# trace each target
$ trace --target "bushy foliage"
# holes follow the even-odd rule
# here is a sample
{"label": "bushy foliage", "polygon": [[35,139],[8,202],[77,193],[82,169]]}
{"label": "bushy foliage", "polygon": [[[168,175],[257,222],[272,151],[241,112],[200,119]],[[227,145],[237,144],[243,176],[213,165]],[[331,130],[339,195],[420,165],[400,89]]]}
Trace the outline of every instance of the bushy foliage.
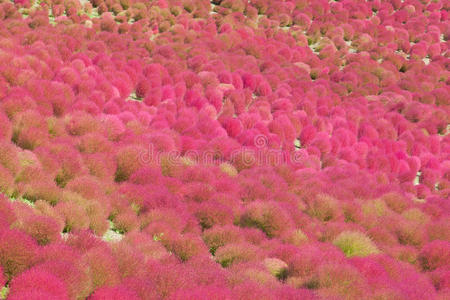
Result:
{"label": "bushy foliage", "polygon": [[86,213],[81,204],[77,203],[73,201],[64,202],[58,203],[55,207],[56,212],[61,216],[65,223],[64,227],[64,231],[68,232],[73,231],[87,229],[89,228],[89,219]]}
{"label": "bushy foliage", "polygon": [[18,172],[20,167],[19,160],[19,154],[18,149],[11,144],[11,143],[4,141],[0,141],[0,166],[2,166],[6,169],[10,171],[12,175],[14,175]]}
{"label": "bushy foliage", "polygon": [[15,229],[9,230],[11,229],[0,229],[0,234],[2,242],[0,246],[0,265],[2,266],[4,274],[10,279],[27,269],[36,263],[38,247],[36,242],[29,236]]}
{"label": "bushy foliage", "polygon": [[284,230],[288,229],[292,226],[292,222],[290,218],[283,209],[278,206],[275,202],[256,202],[256,201],[249,204],[241,217],[240,222],[241,225],[247,227],[254,227],[258,228],[264,232],[268,237],[276,237],[280,235]]}
{"label": "bushy foliage", "polygon": [[419,256],[419,260],[421,265],[424,270],[434,270],[438,268],[447,266],[450,260],[448,248],[449,248],[450,244],[446,241],[435,240],[427,244],[423,247]]}
{"label": "bushy foliage", "polygon": [[15,227],[26,233],[30,236],[34,238],[39,245],[44,245],[60,240],[60,234],[63,229],[61,225],[50,216],[31,215],[20,219],[17,224],[12,226]]}
{"label": "bushy foliage", "polygon": [[176,300],[187,299],[191,300],[198,299],[207,299],[216,300],[223,299],[228,300],[233,299],[233,293],[228,289],[219,287],[211,286],[200,286],[200,287],[182,290],[180,290],[170,296],[169,299]]}
{"label": "bushy foliage", "polygon": [[0,286],[3,286],[1,287],[5,286],[5,285],[7,281],[3,273],[3,270],[0,266]]}
{"label": "bushy foliage", "polygon": [[119,182],[127,180],[132,174],[140,168],[143,162],[142,157],[144,154],[145,149],[141,147],[135,146],[126,146],[119,149],[117,153],[116,158],[117,167],[115,175],[115,180]]}
{"label": "bushy foliage", "polygon": [[379,251],[374,243],[370,239],[370,238],[365,235],[361,232],[353,231],[344,231],[337,236],[333,241],[333,244],[340,248],[345,254],[345,255],[349,257],[354,256],[365,256],[379,253]]}
{"label": "bushy foliage", "polygon": [[[64,283],[67,288],[67,292],[70,299],[87,297],[92,290],[91,283],[86,265],[80,262],[78,252],[68,253],[69,257],[46,257],[44,262],[40,263],[34,267],[34,269],[46,272],[55,276]],[[64,248],[55,247],[53,250],[60,250],[64,251]],[[53,251],[47,251],[47,254],[51,252]]]}
{"label": "bushy foliage", "polygon": [[10,284],[10,297],[20,299],[20,297],[24,297],[23,293],[37,292],[41,292],[48,295],[61,299],[69,299],[66,286],[63,281],[58,278],[50,273],[33,268],[31,268],[13,279]]}
{"label": "bushy foliage", "polygon": [[351,266],[343,264],[322,264],[317,271],[317,284],[320,289],[319,292],[323,297],[345,297],[350,299],[353,298],[364,297],[367,290],[367,286],[357,269]]}
{"label": "bushy foliage", "polygon": [[242,241],[243,237],[242,238],[242,233],[238,227],[231,225],[225,226],[215,226],[212,228],[204,231],[202,235],[204,241],[209,248],[211,253],[214,254],[216,250],[220,247],[225,245],[229,243],[233,243],[238,241]]}
{"label": "bushy foliage", "polygon": [[219,248],[215,251],[215,257],[216,261],[222,265],[223,267],[227,267],[235,263],[252,261],[258,259],[261,251],[255,246],[251,244],[243,242],[245,243],[231,243],[223,246]]}
{"label": "bushy foliage", "polygon": [[89,266],[89,274],[92,281],[93,287],[95,289],[108,286],[113,286],[119,284],[120,280],[119,267],[117,263],[114,259],[112,254],[104,251],[106,250],[104,249],[96,247],[87,251],[83,257]]}
{"label": "bushy foliage", "polygon": [[19,0],[0,2],[0,288],[7,280],[10,290],[8,299],[313,299],[448,299],[449,187],[448,40],[447,1],[306,1],[110,0],[55,0],[37,1]]}
{"label": "bushy foliage", "polygon": [[140,299],[137,294],[133,291],[128,289],[128,288],[121,286],[118,286],[114,287],[104,287],[96,290],[88,299],[96,300],[117,299],[117,300],[122,299],[126,299],[135,300]]}

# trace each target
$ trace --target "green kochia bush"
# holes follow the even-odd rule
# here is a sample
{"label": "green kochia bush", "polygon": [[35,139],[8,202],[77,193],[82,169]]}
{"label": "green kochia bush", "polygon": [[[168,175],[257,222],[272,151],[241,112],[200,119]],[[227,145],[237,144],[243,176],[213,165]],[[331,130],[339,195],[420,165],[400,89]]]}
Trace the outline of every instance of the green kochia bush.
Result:
{"label": "green kochia bush", "polygon": [[373,254],[376,254],[380,252],[376,246],[371,240],[371,239],[361,232],[355,231],[345,231],[340,234],[334,239],[333,244],[340,248],[345,254],[345,255],[349,257],[354,256],[365,256]]}

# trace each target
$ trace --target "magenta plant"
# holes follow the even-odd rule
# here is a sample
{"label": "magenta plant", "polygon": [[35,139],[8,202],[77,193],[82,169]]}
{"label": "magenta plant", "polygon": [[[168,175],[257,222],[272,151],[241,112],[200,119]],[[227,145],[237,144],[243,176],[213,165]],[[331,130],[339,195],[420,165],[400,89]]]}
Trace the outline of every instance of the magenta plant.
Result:
{"label": "magenta plant", "polygon": [[137,0],[16,1],[0,2],[0,241],[0,285],[9,284],[9,299],[215,299],[312,299],[319,298],[448,299],[447,252],[450,178],[448,124],[448,3],[444,1],[319,1],[305,0],[275,1]]}

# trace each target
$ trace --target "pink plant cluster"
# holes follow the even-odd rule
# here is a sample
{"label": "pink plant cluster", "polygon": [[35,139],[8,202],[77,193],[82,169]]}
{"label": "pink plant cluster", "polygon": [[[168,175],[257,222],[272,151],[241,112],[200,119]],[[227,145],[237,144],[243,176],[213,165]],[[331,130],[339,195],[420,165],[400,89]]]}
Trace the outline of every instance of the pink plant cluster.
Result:
{"label": "pink plant cluster", "polygon": [[[200,300],[223,299],[450,299],[450,96],[448,0],[347,0],[337,1],[315,0],[159,0],[151,1],[129,0],[0,0],[0,287],[10,300],[65,299],[143,299]],[[297,159],[283,161],[257,160],[253,149],[263,156],[274,151]],[[159,153],[158,160],[142,161],[142,156],[150,147]],[[194,160],[189,154],[214,154],[211,161]]]}

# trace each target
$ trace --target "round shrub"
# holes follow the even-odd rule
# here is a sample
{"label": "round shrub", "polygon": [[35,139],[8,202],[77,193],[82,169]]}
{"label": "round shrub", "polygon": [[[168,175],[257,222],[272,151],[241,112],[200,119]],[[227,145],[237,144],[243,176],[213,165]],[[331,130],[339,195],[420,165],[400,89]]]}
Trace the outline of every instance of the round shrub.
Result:
{"label": "round shrub", "polygon": [[3,268],[4,273],[9,279],[19,274],[30,267],[36,262],[38,249],[37,244],[32,238],[24,233],[14,229],[13,230],[7,229],[0,229],[0,239],[3,243],[0,243],[0,264]]}
{"label": "round shrub", "polygon": [[307,212],[310,216],[314,217],[324,222],[330,221],[337,220],[342,216],[342,213],[339,201],[335,198],[329,195],[323,194],[318,194],[312,201],[308,201],[308,205]]}
{"label": "round shrub", "polygon": [[219,203],[215,201],[208,201],[200,204],[195,210],[195,216],[198,220],[203,229],[208,229],[216,225],[221,225],[221,226],[233,223],[233,213],[231,209],[227,206],[223,204]]}
{"label": "round shrub", "polygon": [[35,215],[31,215],[25,217],[20,220],[19,224],[16,225],[19,229],[26,233],[35,239],[39,245],[45,245],[59,240],[63,228],[53,218],[48,216]]}
{"label": "round shrub", "polygon": [[142,158],[145,153],[146,149],[142,147],[130,145],[131,146],[124,146],[119,149],[116,155],[116,159],[117,167],[115,175],[115,181],[119,182],[128,180],[129,177],[140,168],[143,164]]}
{"label": "round shrub", "polygon": [[281,206],[274,202],[267,202],[255,201],[248,204],[245,211],[241,217],[239,222],[241,226],[248,227],[254,227],[258,228],[264,232],[268,237],[276,237],[280,236],[283,232],[291,228],[293,225],[292,221],[290,217],[284,209],[280,207]]}
{"label": "round shrub", "polygon": [[332,243],[342,250],[345,254],[345,255],[349,257],[354,256],[365,256],[379,253],[380,252],[376,246],[371,240],[371,239],[361,232],[355,231],[344,231],[337,236]]}
{"label": "round shrub", "polygon": [[64,232],[69,232],[78,230],[89,229],[89,218],[86,213],[84,209],[80,204],[73,201],[69,201],[67,202],[60,202],[55,206],[55,210],[61,217],[65,222]]}
{"label": "round shrub", "polygon": [[89,274],[91,278],[94,290],[103,287],[118,285],[120,281],[120,277],[118,264],[114,259],[113,255],[101,247],[95,247],[87,251],[87,252],[82,258],[89,266]]}
{"label": "round shrub", "polygon": [[13,131],[13,127],[11,122],[6,115],[2,112],[0,112],[0,140],[3,140],[10,141],[12,137]]}
{"label": "round shrub", "polygon": [[366,295],[368,287],[366,282],[357,269],[347,264],[338,264],[324,264],[319,267],[316,274],[317,278],[317,282],[319,289],[319,294],[327,298],[337,297],[360,298],[364,297]]}
{"label": "round shrub", "polygon": [[14,193],[14,178],[12,174],[11,174],[9,170],[0,165],[0,191],[1,193],[5,193],[7,195],[13,195]]}
{"label": "round shrub", "polygon": [[119,285],[120,286],[110,287],[103,287],[96,290],[88,299],[91,300],[120,300],[124,299],[137,300],[141,299],[135,292],[123,286]]}
{"label": "round shrub", "polygon": [[224,267],[228,267],[233,264],[237,263],[255,261],[259,259],[261,255],[261,250],[257,247],[251,244],[246,242],[240,243],[231,243],[221,247],[216,250],[215,255],[215,260],[219,263]]}
{"label": "round shrub", "polygon": [[18,148],[8,141],[1,141],[0,139],[0,166],[2,166],[11,172],[12,175],[14,175],[19,171],[20,167],[19,153],[20,153]]}
{"label": "round shrub", "polygon": [[184,262],[189,260],[193,257],[200,255],[208,255],[208,250],[203,241],[195,235],[187,233],[189,234],[178,235],[174,234],[165,234],[161,237],[163,245],[165,246],[167,250],[175,254],[180,260]]}
{"label": "round shrub", "polygon": [[53,256],[44,262],[40,263],[32,268],[38,271],[43,271],[52,274],[61,280],[67,288],[69,299],[75,299],[86,298],[92,290],[91,283],[87,269],[87,265],[79,262],[80,256],[73,250],[71,254],[63,248],[56,246],[59,244],[53,244],[54,248],[48,251],[46,255],[55,250],[61,250],[70,256],[64,259],[60,257],[55,257]]}
{"label": "round shrub", "polygon": [[38,292],[42,292],[49,295],[61,300],[65,299],[69,299],[67,289],[64,282],[57,277],[47,272],[32,268],[22,273],[18,276],[13,279],[10,284],[10,297],[20,299],[21,293]]}
{"label": "round shrub", "polygon": [[425,244],[420,253],[418,258],[422,269],[427,270],[434,270],[438,268],[448,266],[450,263],[450,243],[447,241],[436,240],[429,243]]}
{"label": "round shrub", "polygon": [[173,300],[221,300],[229,300],[234,299],[232,292],[228,289],[223,287],[207,286],[199,286],[199,287],[180,290],[172,294],[168,299]]}

